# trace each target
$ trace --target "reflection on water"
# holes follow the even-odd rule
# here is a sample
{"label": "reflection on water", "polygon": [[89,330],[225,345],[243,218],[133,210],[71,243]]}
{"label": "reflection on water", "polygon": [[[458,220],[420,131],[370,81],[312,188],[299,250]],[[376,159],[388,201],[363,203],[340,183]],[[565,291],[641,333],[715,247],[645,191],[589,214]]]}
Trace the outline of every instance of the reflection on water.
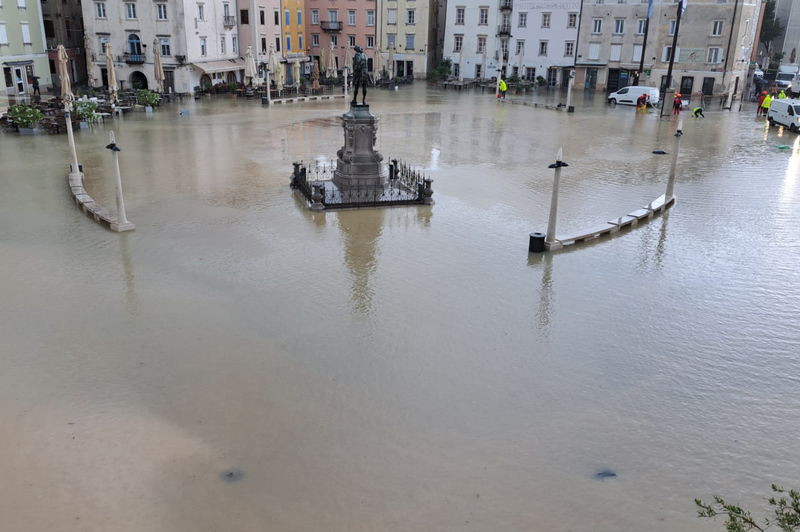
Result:
{"label": "reflection on water", "polygon": [[[605,104],[601,95],[575,93],[576,114],[497,103],[491,94],[429,90],[418,84],[395,91],[371,91],[371,110],[380,116],[381,153],[423,167],[434,179],[436,206],[327,213],[308,213],[287,188],[292,161],[332,157],[341,144],[342,101],[269,108],[239,99],[211,98],[188,102],[189,116],[167,104],[150,117],[135,113],[76,135],[90,194],[108,207],[115,204],[107,130],[117,133],[128,213],[137,231],[118,236],[78,213],[65,188],[66,138],[55,136],[27,138],[6,134],[0,139],[0,337],[0,470],[0,528],[21,532],[276,530],[632,530],[701,532],[708,525],[694,518],[692,499],[718,493],[755,508],[771,482],[795,485],[800,469],[790,450],[800,438],[796,425],[799,364],[800,269],[797,135],[764,126],[745,105],[744,114],[712,112],[702,121],[685,120],[676,187],[679,203],[664,216],[616,236],[553,255],[526,255],[528,233],[545,229],[553,172],[547,168],[560,146],[569,165],[562,175],[558,225],[564,232],[620,216],[663,194],[670,160],[651,151],[671,148],[676,122]],[[219,476],[234,468],[242,479],[228,484]],[[539,93],[534,98],[557,103],[562,93]],[[593,476],[604,469],[618,476],[600,481]],[[576,494],[584,511],[574,512]]]}

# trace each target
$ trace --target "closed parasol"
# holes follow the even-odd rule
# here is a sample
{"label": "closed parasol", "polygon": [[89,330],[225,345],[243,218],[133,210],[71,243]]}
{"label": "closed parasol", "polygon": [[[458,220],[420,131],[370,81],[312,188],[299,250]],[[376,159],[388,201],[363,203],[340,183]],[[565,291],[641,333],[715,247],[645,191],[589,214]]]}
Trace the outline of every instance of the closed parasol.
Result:
{"label": "closed parasol", "polygon": [[108,88],[110,95],[110,103],[117,103],[117,90],[118,90],[114,65],[112,53],[110,44],[106,43],[105,46],[106,66],[107,72]]}
{"label": "closed parasol", "polygon": [[299,61],[295,61],[293,65],[293,74],[295,87],[299,87],[300,84],[301,70]]}
{"label": "closed parasol", "polygon": [[336,77],[337,73],[336,63],[335,58],[335,46],[333,42],[330,42],[330,47],[327,68],[327,76],[330,78]]}
{"label": "closed parasol", "polygon": [[276,89],[280,92],[283,88],[283,64],[278,63],[275,71],[275,75]]}
{"label": "closed parasol", "polygon": [[325,48],[321,48],[320,51],[319,67],[322,72],[326,72],[327,71],[327,67],[326,58]]}
{"label": "closed parasol", "polygon": [[389,47],[388,54],[388,65],[389,77],[392,78],[394,77],[394,46],[393,44]]}
{"label": "closed parasol", "polygon": [[61,80],[61,95],[64,101],[69,102],[74,101],[74,97],[71,91],[71,86],[68,66],[69,58],[63,45],[58,45],[57,49],[57,53],[59,64],[59,73]]}
{"label": "closed parasol", "polygon": [[164,83],[165,77],[161,59],[159,41],[156,39],[153,44],[154,56],[154,75],[157,85],[157,92],[162,93],[164,92]]}
{"label": "closed parasol", "polygon": [[93,63],[92,59],[90,39],[87,34],[84,38],[84,45],[86,60],[86,64],[88,79],[88,84],[91,89],[95,86],[95,81],[93,67]]}
{"label": "closed parasol", "polygon": [[245,79],[249,78],[249,85],[252,86],[254,79],[258,77],[258,72],[252,50],[252,46],[248,46],[246,53],[245,60]]}

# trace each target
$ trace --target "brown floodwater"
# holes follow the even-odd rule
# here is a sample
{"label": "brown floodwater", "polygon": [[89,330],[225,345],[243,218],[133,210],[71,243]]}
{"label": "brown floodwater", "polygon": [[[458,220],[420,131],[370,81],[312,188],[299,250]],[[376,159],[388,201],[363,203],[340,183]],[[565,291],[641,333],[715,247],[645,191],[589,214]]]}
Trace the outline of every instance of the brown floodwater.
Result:
{"label": "brown floodwater", "polygon": [[704,120],[685,117],[674,208],[663,217],[607,240],[551,255],[528,256],[527,234],[546,227],[555,151],[565,149],[558,226],[564,231],[600,223],[638,208],[664,192],[670,157],[651,153],[671,149],[676,122],[605,105],[603,97],[577,94],[575,115],[495,102],[491,95],[435,91],[416,83],[397,92],[370,91],[371,110],[380,117],[379,147],[386,158],[400,157],[434,177],[435,206],[310,214],[287,188],[292,161],[332,157],[341,144],[343,100],[263,108],[259,103],[220,97],[163,106],[150,117],[138,112],[75,134],[89,193],[110,208],[115,204],[107,133],[113,128],[119,143],[127,212],[137,231],[118,235],[94,223],[71,203],[65,180],[68,153],[66,137],[0,135],[0,506],[0,530],[11,532],[388,531],[696,531],[720,528],[696,519],[692,499],[718,493],[757,510],[772,482],[799,487],[800,391],[800,238],[800,142],[795,134],[765,127],[747,103],[742,114],[711,111]]}

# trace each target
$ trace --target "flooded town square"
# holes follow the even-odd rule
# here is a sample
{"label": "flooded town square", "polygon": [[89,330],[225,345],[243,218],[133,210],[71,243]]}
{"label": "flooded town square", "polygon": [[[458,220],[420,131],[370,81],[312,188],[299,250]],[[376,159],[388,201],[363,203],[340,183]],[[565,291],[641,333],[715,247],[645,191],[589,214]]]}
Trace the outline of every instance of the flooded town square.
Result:
{"label": "flooded town square", "polygon": [[529,255],[528,236],[546,230],[554,172],[549,167],[560,147],[569,165],[562,172],[558,219],[559,231],[579,230],[625,214],[665,193],[677,121],[607,104],[603,93],[573,94],[574,113],[511,104],[515,98],[558,104],[564,92],[534,97],[509,94],[506,103],[488,93],[427,88],[423,81],[396,90],[369,90],[370,111],[380,118],[376,147],[387,159],[398,158],[432,176],[435,205],[311,212],[288,187],[293,161],[334,161],[342,144],[343,99],[262,107],[259,101],[220,95],[129,113],[74,133],[86,191],[112,211],[116,197],[111,152],[106,149],[112,129],[119,153],[127,217],[136,224],[135,232],[113,233],[76,208],[66,183],[70,158],[67,136],[0,134],[0,532],[502,531],[503,532],[722,531],[722,524],[697,519],[694,501],[717,493],[760,515],[771,483],[798,488],[800,464],[794,452],[800,439],[800,137],[755,117],[755,103],[745,102],[741,114],[708,107],[706,119],[683,117],[675,206],[649,223],[561,251]]}

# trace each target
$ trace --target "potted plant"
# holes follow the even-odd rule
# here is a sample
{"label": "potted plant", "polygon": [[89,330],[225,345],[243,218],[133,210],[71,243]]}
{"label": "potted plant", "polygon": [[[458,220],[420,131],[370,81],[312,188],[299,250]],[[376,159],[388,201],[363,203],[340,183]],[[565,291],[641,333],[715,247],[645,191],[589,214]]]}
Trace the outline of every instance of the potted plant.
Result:
{"label": "potted plant", "polygon": [[96,102],[92,101],[79,100],[74,103],[74,112],[79,119],[81,129],[89,129],[89,122],[95,122],[99,120],[99,116],[96,112],[98,105]]}
{"label": "potted plant", "polygon": [[123,101],[127,99],[127,95],[126,91],[122,90],[118,92],[117,95],[119,101]]}
{"label": "potted plant", "polygon": [[536,80],[538,85],[542,87],[547,85],[548,82],[547,81],[544,77],[540,75],[539,77],[538,75]]}
{"label": "potted plant", "polygon": [[213,85],[209,82],[208,82],[204,84],[205,93],[209,96]]}
{"label": "potted plant", "polygon": [[33,136],[38,135],[38,124],[43,118],[43,114],[39,109],[23,103],[12,106],[8,114],[18,126],[20,135],[27,136]]}
{"label": "potted plant", "polygon": [[400,77],[396,76],[393,79],[394,86],[394,90],[399,90]]}
{"label": "potted plant", "polygon": [[144,106],[146,113],[152,113],[153,107],[157,104],[159,99],[157,94],[149,90],[145,89],[140,89],[136,91],[136,98],[138,104]]}
{"label": "potted plant", "polygon": [[306,89],[305,88],[307,82],[307,78],[303,77],[301,77],[300,80],[300,85],[302,89]]}

